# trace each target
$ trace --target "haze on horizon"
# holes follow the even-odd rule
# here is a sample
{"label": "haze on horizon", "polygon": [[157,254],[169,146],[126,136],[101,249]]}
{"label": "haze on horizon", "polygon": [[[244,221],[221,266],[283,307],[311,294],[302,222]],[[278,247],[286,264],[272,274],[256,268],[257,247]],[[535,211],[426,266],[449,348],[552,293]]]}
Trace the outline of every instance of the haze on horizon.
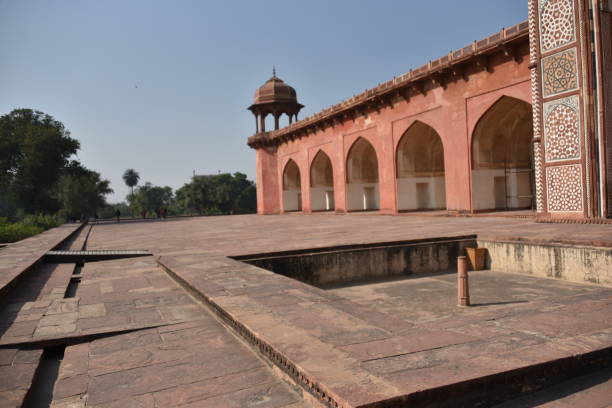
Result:
{"label": "haze on horizon", "polygon": [[269,78],[274,64],[278,75],[297,90],[298,100],[306,106],[299,115],[301,119],[434,59],[528,18],[525,0],[486,0],[421,2],[393,0],[366,1],[360,0],[289,2],[206,1],[186,0],[180,2],[139,0],[122,1],[34,0],[0,0],[0,116],[16,108],[32,108],[48,113],[63,123],[82,144],[78,159],[110,181],[115,193],[107,198],[109,202],[123,201],[128,191],[120,176],[126,168],[136,168],[144,182],[178,188],[188,181],[194,171],[199,174],[240,171],[255,179],[255,154],[246,144],[246,138],[254,133],[254,118],[246,109],[252,102],[253,92]]}

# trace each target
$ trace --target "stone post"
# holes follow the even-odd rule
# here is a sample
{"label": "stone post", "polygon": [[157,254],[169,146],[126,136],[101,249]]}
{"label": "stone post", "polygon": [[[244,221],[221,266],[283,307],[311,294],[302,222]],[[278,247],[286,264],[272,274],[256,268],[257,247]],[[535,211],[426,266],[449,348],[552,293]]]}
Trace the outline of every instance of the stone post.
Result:
{"label": "stone post", "polygon": [[458,306],[470,306],[469,291],[469,286],[467,269],[466,264],[466,256],[459,256],[457,259],[458,283]]}

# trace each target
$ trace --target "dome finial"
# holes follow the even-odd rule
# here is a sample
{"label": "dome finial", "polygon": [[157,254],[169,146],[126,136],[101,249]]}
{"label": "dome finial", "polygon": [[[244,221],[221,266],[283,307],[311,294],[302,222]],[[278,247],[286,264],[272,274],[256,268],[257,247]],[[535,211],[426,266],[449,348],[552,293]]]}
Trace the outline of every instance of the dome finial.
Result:
{"label": "dome finial", "polygon": [[273,77],[276,77],[276,72],[274,64],[273,67]]}

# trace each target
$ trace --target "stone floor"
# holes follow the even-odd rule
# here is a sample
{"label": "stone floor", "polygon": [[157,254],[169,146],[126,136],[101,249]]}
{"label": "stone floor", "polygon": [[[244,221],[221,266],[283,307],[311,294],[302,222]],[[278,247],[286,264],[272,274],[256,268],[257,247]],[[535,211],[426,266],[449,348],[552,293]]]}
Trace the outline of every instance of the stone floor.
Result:
{"label": "stone floor", "polygon": [[[45,346],[67,344],[54,388],[53,407],[156,407],[175,406],[198,407],[299,407],[314,402],[310,394],[334,400],[344,406],[366,406],[538,364],[612,347],[612,289],[487,271],[471,273],[473,308],[456,308],[454,275],[432,275],[322,290],[227,257],[231,256],[339,245],[470,234],[491,237],[612,247],[612,225],[538,224],[527,218],[316,215],[234,216],[100,224],[83,230],[65,246],[71,249],[144,249],[153,252],[153,257],[86,263],[82,269],[69,264],[40,266],[14,286],[0,285],[7,295],[0,309],[0,407],[19,406],[25,397]],[[0,282],[9,282],[69,234],[73,225],[38,238],[0,249]],[[585,382],[571,396],[550,392],[509,406],[569,406],[573,395],[592,395],[605,403],[607,381],[595,381],[592,389]],[[80,282],[72,295],[68,287],[76,276]]]}

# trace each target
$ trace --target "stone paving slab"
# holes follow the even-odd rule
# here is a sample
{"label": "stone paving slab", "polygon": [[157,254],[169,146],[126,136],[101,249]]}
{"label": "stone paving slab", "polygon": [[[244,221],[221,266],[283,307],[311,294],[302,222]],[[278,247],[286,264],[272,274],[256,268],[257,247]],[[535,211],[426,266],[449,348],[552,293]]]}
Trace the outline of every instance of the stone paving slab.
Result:
{"label": "stone paving slab", "polygon": [[60,369],[59,378],[55,385],[53,407],[124,407],[128,406],[151,407],[239,407],[252,406],[274,408],[304,407],[300,397],[293,392],[274,375],[268,366],[249,349],[242,344],[204,309],[191,301],[199,310],[197,319],[187,323],[179,323],[117,335],[67,347]]}
{"label": "stone paving slab", "polygon": [[32,337],[38,325],[46,314],[55,314],[69,311],[73,311],[74,300],[63,299],[75,265],[54,265],[42,264],[35,267],[26,280],[21,280],[3,300],[3,304],[0,310],[0,344],[17,344],[23,339]]}
{"label": "stone paving slab", "polygon": [[20,407],[32,383],[37,368],[42,355],[42,350],[20,350],[16,348],[12,349],[0,349],[0,408],[15,408]]}
{"label": "stone paving slab", "polygon": [[[183,322],[200,319],[201,309],[191,301],[186,293],[160,271],[152,257],[88,263],[81,269],[81,281],[74,298],[63,298],[74,264],[44,265],[44,269],[54,269],[42,289],[61,279],[69,271],[63,287],[53,294],[56,298],[49,298],[45,295],[40,295],[28,302],[9,301],[8,307],[0,311],[0,323],[9,326],[0,338],[0,345],[31,343],[44,343],[52,340],[80,338],[96,334],[116,332]],[[35,293],[29,280],[12,294],[20,300],[21,293]]]}
{"label": "stone paving slab", "polygon": [[3,248],[0,254],[0,293],[4,292],[8,285],[11,285],[22,273],[30,268],[44,256],[45,252],[54,248],[62,242],[81,226],[81,224],[65,224],[58,227],[15,243],[10,244]]}

